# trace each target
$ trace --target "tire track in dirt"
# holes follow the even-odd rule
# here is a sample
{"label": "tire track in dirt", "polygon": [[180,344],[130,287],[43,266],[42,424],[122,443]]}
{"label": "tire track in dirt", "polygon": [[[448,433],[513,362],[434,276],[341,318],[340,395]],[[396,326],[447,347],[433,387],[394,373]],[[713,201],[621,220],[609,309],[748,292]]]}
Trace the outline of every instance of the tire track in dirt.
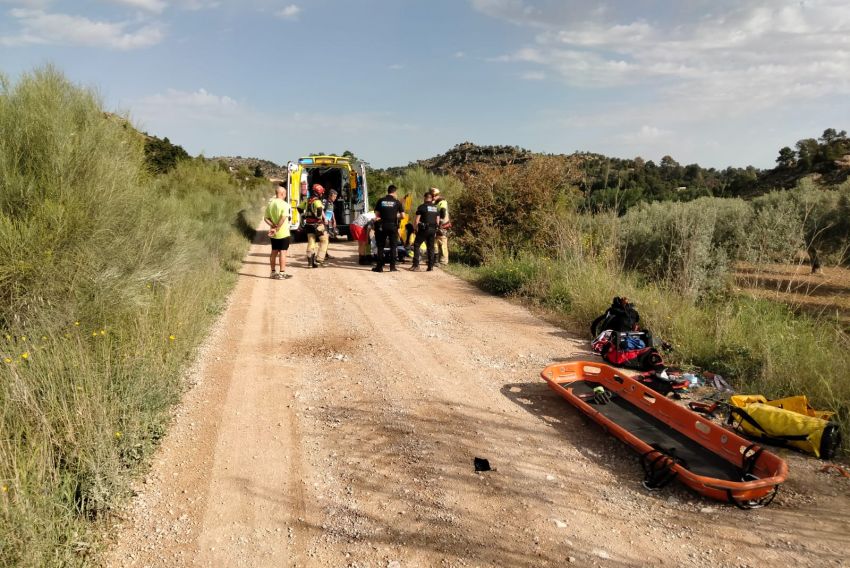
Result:
{"label": "tire track in dirt", "polygon": [[[107,564],[111,566],[344,566],[556,566],[574,560],[577,565],[622,566],[670,565],[677,566],[842,565],[849,500],[839,481],[827,479],[812,489],[793,479],[775,508],[749,513],[702,501],[676,488],[652,495],[641,490],[639,467],[633,455],[580,416],[545,387],[537,376],[542,366],[585,348],[521,306],[487,295],[442,272],[374,274],[356,264],[353,244],[335,243],[330,268],[303,271],[303,244],[292,247],[294,278],[283,282],[267,279],[266,246],[253,246],[206,360],[201,383],[189,391]],[[477,476],[472,470],[473,456],[488,457],[497,470]]]}

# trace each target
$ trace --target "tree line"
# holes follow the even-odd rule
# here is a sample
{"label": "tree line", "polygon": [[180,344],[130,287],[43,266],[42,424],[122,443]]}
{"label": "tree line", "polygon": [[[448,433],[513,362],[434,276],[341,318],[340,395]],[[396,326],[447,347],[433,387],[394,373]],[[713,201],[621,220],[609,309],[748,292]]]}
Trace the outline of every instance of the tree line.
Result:
{"label": "tree line", "polygon": [[[775,169],[761,170],[751,166],[742,168],[728,167],[724,169],[704,168],[695,163],[682,165],[669,155],[662,157],[659,163],[641,158],[627,159],[611,158],[596,154],[581,154],[584,160],[579,188],[585,196],[585,207],[590,211],[615,210],[621,214],[641,202],[668,201],[689,201],[702,197],[738,197],[751,198],[774,189],[794,187],[801,178],[814,174],[825,176],[850,172],[850,165],[839,162],[850,153],[850,143],[846,131],[827,128],[819,138],[806,138],[797,142],[794,150],[787,146],[780,149]],[[832,180],[838,182],[847,177],[845,173]]]}

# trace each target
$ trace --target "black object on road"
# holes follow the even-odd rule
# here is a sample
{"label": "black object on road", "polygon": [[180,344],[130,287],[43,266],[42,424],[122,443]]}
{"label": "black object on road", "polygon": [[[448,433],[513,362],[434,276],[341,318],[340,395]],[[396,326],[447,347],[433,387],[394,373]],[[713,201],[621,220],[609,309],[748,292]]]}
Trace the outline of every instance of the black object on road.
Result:
{"label": "black object on road", "polygon": [[484,458],[475,457],[473,461],[474,465],[475,472],[491,471],[491,467],[489,461]]}

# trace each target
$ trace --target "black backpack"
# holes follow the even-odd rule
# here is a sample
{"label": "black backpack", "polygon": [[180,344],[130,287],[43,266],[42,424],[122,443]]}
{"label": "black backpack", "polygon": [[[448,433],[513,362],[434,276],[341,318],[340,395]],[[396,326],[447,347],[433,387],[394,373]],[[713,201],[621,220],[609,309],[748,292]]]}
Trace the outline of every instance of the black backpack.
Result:
{"label": "black backpack", "polygon": [[590,330],[593,338],[597,337],[602,331],[611,330],[615,332],[628,332],[635,331],[640,320],[639,314],[626,298],[615,297],[606,312],[598,317],[592,322]]}

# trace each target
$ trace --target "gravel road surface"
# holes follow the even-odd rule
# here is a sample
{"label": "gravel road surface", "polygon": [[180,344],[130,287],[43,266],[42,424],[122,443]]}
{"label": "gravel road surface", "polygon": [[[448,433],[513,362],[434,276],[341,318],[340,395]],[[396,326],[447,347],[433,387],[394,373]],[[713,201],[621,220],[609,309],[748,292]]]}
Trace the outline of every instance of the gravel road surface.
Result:
{"label": "gravel road surface", "polygon": [[[650,494],[641,487],[642,474],[636,457],[546,388],[538,373],[551,362],[589,357],[585,342],[533,315],[523,306],[488,295],[442,271],[375,274],[356,263],[356,246],[348,242],[332,243],[329,267],[306,270],[303,244],[292,245],[290,280],[268,279],[268,245],[258,241],[247,254],[230,302],[186,380],[191,384],[164,440],[115,534],[103,564],[116,567],[229,566],[407,567],[412,566],[680,566],[716,567],[845,566],[850,548],[850,480],[819,472],[820,462],[786,452],[792,476],[770,508],[748,512],[698,498],[677,486]],[[474,457],[487,458],[494,470],[476,474]]]}

